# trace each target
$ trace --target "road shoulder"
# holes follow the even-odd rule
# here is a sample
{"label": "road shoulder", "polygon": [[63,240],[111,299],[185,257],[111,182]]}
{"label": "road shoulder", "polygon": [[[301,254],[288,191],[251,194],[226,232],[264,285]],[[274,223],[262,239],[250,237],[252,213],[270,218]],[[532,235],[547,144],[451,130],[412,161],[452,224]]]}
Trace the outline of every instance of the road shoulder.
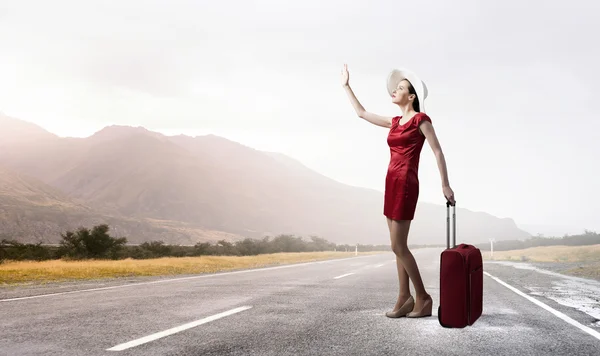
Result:
{"label": "road shoulder", "polygon": [[[571,276],[559,273],[561,266],[553,266],[549,269],[549,264],[513,262],[505,261],[484,261],[484,268],[486,272],[526,294],[533,297],[554,309],[568,316],[583,325],[600,331],[600,282],[596,280]],[[524,303],[530,303],[524,299]]]}

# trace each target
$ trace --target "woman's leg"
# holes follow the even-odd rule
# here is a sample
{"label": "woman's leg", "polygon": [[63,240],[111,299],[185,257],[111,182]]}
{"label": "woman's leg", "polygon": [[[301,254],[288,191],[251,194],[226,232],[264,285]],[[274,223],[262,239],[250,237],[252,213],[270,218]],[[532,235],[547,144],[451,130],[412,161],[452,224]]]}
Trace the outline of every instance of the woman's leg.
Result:
{"label": "woman's leg", "polygon": [[[404,304],[411,296],[409,282],[409,276],[404,267],[398,255],[396,255],[396,263],[399,281],[399,295],[395,306],[394,307],[393,311],[396,311],[401,308]],[[394,246],[393,240],[392,229],[392,220],[386,217],[388,226],[390,233],[390,237],[392,241],[392,246]]]}
{"label": "woman's leg", "polygon": [[431,297],[426,291],[416,262],[407,245],[407,240],[411,222],[410,220],[392,220],[390,226],[390,233],[393,252],[396,254],[397,261],[400,261],[413,284],[415,291],[415,303],[414,310],[417,311],[421,310],[425,302],[427,302]]}

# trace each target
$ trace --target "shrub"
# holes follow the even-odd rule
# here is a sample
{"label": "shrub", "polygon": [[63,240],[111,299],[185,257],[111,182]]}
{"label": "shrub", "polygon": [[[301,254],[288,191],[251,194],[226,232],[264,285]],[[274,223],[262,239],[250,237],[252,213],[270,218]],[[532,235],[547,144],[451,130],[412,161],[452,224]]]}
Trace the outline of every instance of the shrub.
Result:
{"label": "shrub", "polygon": [[116,259],[121,248],[127,242],[127,238],[117,238],[111,237],[108,233],[109,227],[105,224],[94,226],[91,232],[88,228],[80,227],[76,232],[68,231],[64,234],[61,234],[62,238],[61,244],[60,254],[67,257],[75,259],[110,258]]}

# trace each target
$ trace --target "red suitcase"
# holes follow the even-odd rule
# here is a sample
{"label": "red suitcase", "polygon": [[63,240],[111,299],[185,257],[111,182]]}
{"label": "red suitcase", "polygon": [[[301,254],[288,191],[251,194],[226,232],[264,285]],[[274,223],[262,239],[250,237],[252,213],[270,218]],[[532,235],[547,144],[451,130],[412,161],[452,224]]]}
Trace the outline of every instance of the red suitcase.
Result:
{"label": "red suitcase", "polygon": [[463,328],[474,323],[481,316],[483,308],[483,264],[481,252],[477,247],[464,243],[456,246],[456,208],[453,204],[453,233],[452,246],[450,239],[450,205],[447,201],[447,248],[442,252],[440,260],[440,305],[438,309],[438,319],[441,326],[449,328]]}

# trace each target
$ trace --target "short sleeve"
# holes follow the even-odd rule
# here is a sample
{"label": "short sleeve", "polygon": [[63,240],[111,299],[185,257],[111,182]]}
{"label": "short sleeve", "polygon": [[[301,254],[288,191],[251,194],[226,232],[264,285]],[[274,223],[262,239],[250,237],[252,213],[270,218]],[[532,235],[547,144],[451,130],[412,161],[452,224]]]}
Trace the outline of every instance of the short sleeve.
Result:
{"label": "short sleeve", "polygon": [[419,113],[415,120],[416,122],[417,127],[418,127],[425,121],[432,123],[432,121],[431,119],[427,114],[423,113]]}

